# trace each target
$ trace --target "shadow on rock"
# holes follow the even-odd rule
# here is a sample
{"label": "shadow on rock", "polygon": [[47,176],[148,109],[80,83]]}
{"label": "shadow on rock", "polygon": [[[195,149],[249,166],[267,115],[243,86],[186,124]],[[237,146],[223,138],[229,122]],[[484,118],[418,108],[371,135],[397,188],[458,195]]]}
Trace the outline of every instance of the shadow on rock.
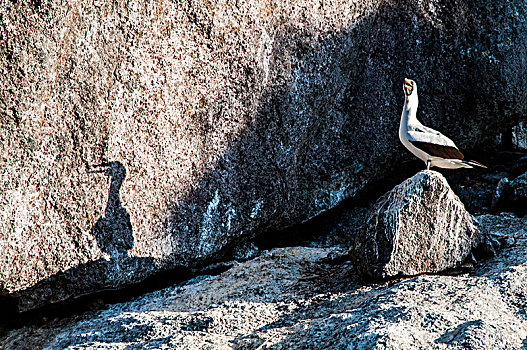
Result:
{"label": "shadow on rock", "polygon": [[[495,122],[496,107],[491,96],[513,71],[498,72],[495,66],[476,54],[472,46],[486,46],[477,39],[484,28],[477,24],[479,19],[494,12],[485,2],[473,4],[481,7],[481,14],[470,9],[462,2],[438,8],[441,25],[435,23],[427,9],[416,3],[406,1],[396,4],[385,1],[373,16],[365,16],[340,32],[326,34],[321,41],[314,39],[318,30],[308,27],[301,29],[285,24],[276,31],[270,53],[267,85],[263,86],[254,75],[264,73],[247,63],[245,76],[232,93],[242,97],[245,90],[259,93],[258,101],[244,101],[240,123],[244,123],[243,132],[209,168],[186,196],[172,205],[155,235],[161,237],[169,234],[177,250],[172,253],[170,260],[193,264],[196,260],[216,259],[233,245],[270,231],[283,229],[307,220],[334,207],[344,199],[353,197],[374,179],[382,178],[386,172],[395,168],[402,169],[401,161],[407,157],[398,141],[397,128],[402,103],[401,80],[405,75],[416,76],[424,88],[422,114],[424,123],[443,131],[462,145],[482,143],[507,126]],[[213,141],[207,133],[222,120],[230,118],[228,109],[210,110],[204,109],[195,112],[195,118],[204,121],[202,128],[204,146]],[[401,50],[401,37],[409,45],[408,50]],[[468,11],[474,15],[464,17],[457,15]]]}
{"label": "shadow on rock", "polygon": [[[417,76],[421,86],[428,87],[423,94],[423,123],[441,131],[451,127],[448,134],[462,146],[490,138],[518,118],[524,105],[517,101],[524,89],[511,84],[520,68],[507,65],[507,47],[514,47],[522,53],[523,46],[506,46],[500,52],[484,39],[489,28],[480,25],[480,19],[488,17],[489,27],[499,28],[492,1],[480,1],[473,8],[462,1],[454,1],[451,6],[438,7],[440,22],[430,20],[436,10],[429,10],[415,2],[382,2],[377,10],[337,32],[285,22],[275,27],[266,59],[268,72],[264,72],[259,62],[236,62],[230,73],[241,81],[232,81],[232,89],[225,91],[225,98],[192,112],[202,157],[215,159],[207,170],[195,169],[197,181],[172,188],[176,195],[190,186],[192,190],[169,208],[153,231],[141,236],[141,243],[163,244],[163,259],[171,266],[199,264],[216,259],[234,245],[263,233],[284,228],[306,220],[334,207],[344,199],[353,197],[374,179],[378,179],[390,168],[402,167],[398,161],[406,157],[397,138],[397,126],[402,103],[401,80],[404,76]],[[20,292],[21,309],[26,310],[45,303],[56,302],[75,296],[137,282],[156,271],[154,258],[133,258],[127,254],[134,244],[130,217],[120,200],[118,193],[127,173],[121,163],[112,162],[98,168],[111,177],[106,209],[91,231],[105,257],[73,267]],[[234,120],[242,125],[221,155],[215,154],[216,141],[212,131],[225,120]],[[493,52],[504,65],[496,65],[478,52]],[[409,49],[401,50],[401,37],[409,45]],[[511,35],[511,44],[521,35]],[[263,74],[269,77],[264,82],[258,79]],[[233,99],[239,105],[231,109]]]}
{"label": "shadow on rock", "polygon": [[29,288],[14,294],[6,299],[6,303],[11,305],[15,303],[16,307],[11,307],[19,312],[23,312],[44,306],[112,288],[118,288],[139,282],[145,278],[144,271],[152,270],[155,263],[154,258],[140,258],[130,257],[128,251],[133,248],[134,241],[129,212],[123,207],[120,197],[120,189],[126,177],[126,168],[119,162],[113,161],[94,166],[87,174],[94,174],[101,173],[110,177],[110,183],[107,202],[103,215],[96,222],[91,231],[103,256],[97,260],[78,265],[49,277]]}
{"label": "shadow on rock", "polygon": [[92,230],[92,233],[96,239],[98,246],[102,252],[109,254],[114,259],[124,255],[128,256],[128,250],[133,248],[133,241],[132,226],[130,220],[130,215],[122,205],[119,192],[126,175],[126,169],[120,162],[115,161],[106,163],[95,166],[95,170],[89,171],[92,173],[102,173],[111,177],[107,203],[104,214],[96,222]]}
{"label": "shadow on rock", "polygon": [[[253,349],[273,338],[273,333],[288,334],[270,347],[275,349],[308,348],[341,349],[354,345],[360,348],[374,348],[380,336],[373,331],[367,332],[370,328],[374,328],[379,319],[369,316],[374,315],[390,321],[395,322],[405,315],[405,307],[392,307],[388,310],[384,307],[383,303],[391,299],[393,295],[392,291],[383,285],[365,285],[355,273],[355,268],[348,262],[343,264],[331,265],[326,264],[305,266],[303,270],[296,272],[301,276],[294,290],[307,290],[306,294],[298,295],[296,300],[292,302],[286,299],[278,302],[290,302],[289,312],[282,313],[277,320],[257,329],[251,334],[238,337],[231,341],[233,349]],[[250,298],[241,298],[241,302],[258,302]],[[289,295],[291,288],[285,288],[281,294]]]}

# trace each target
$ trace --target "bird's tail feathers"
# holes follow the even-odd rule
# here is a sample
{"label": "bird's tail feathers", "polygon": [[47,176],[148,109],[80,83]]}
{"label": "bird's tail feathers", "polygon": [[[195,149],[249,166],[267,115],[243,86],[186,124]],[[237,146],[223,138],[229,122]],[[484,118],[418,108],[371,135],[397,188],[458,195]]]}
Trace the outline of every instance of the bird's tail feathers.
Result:
{"label": "bird's tail feathers", "polygon": [[488,167],[479,162],[473,160],[465,161],[467,160],[462,160],[462,163],[469,165],[473,167],[475,166],[476,167],[487,169]]}

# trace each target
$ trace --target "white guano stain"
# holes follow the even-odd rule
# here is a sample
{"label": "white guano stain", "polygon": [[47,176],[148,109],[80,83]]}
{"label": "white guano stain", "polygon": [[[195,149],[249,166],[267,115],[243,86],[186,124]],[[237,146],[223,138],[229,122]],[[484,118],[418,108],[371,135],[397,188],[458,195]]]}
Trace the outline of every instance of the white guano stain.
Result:
{"label": "white guano stain", "polygon": [[227,231],[231,231],[231,225],[232,219],[236,216],[236,212],[234,208],[231,207],[227,212],[226,215],[227,219],[226,226]]}
{"label": "white guano stain", "polygon": [[256,203],[252,210],[250,215],[251,219],[255,219],[259,213],[264,202],[263,199],[258,199]]}
{"label": "white guano stain", "polygon": [[208,204],[206,212],[204,213],[200,228],[200,231],[197,250],[199,255],[206,255],[211,249],[214,243],[210,241],[214,236],[214,232],[215,226],[213,220],[214,217],[219,215],[218,208],[220,200],[219,190],[216,190],[213,198]]}
{"label": "white guano stain", "polygon": [[274,37],[271,37],[265,28],[262,25],[262,34],[260,40],[260,45],[258,51],[258,57],[261,62],[263,70],[264,75],[262,85],[267,85],[270,69],[270,60],[274,41]]}

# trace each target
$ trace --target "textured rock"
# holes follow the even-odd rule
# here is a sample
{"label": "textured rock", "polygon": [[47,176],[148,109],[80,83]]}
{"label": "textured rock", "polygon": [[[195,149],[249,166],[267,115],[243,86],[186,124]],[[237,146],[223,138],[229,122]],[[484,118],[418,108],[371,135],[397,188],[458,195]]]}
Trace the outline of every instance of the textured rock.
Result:
{"label": "textured rock", "polygon": [[[396,126],[402,103],[401,80],[404,76],[414,77],[420,85],[422,122],[447,133],[461,146],[475,145],[514,125],[526,111],[526,87],[523,77],[526,54],[527,7],[524,1],[448,0],[272,1],[111,1],[77,2],[0,0],[0,267],[0,294],[16,295],[21,310],[88,292],[135,282],[166,268],[195,265],[215,258],[239,242],[266,231],[283,228],[304,221],[350,197],[409,155],[398,146]],[[126,171],[118,187],[110,175],[91,173],[92,166],[107,162]]]}
{"label": "textured rock", "polygon": [[521,215],[527,214],[527,173],[524,173],[508,183],[506,190],[507,194],[508,208]]}
{"label": "textured rock", "polygon": [[495,194],[495,207],[497,210],[510,211],[522,216],[527,214],[527,172],[511,180],[510,182],[508,178],[503,178],[498,185]]}
{"label": "textured rock", "polygon": [[512,130],[512,142],[515,147],[522,149],[527,150],[527,123],[524,121],[520,121],[519,125],[514,126]]}
{"label": "textured rock", "polygon": [[527,316],[525,306],[527,295],[527,221],[508,216],[478,216],[483,228],[496,237],[507,237],[511,244],[503,248],[496,257],[476,267],[473,273],[456,276],[432,275],[396,280],[385,283],[364,285],[359,282],[351,263],[334,263],[343,252],[335,248],[282,248],[266,252],[256,259],[241,263],[216,277],[206,276],[144,296],[128,303],[109,305],[106,309],[51,322],[39,327],[29,326],[14,330],[0,338],[0,346],[9,349],[87,349],[100,348],[123,349],[165,348],[178,349],[424,349],[519,349],[527,343]]}
{"label": "textured rock", "polygon": [[376,202],[367,220],[355,239],[353,253],[353,257],[361,274],[376,278],[382,278],[403,275],[414,275],[422,273],[435,273],[455,267],[464,261],[471,251],[480,241],[480,233],[463,204],[452,190],[443,176],[435,171],[426,170],[418,173],[395,187]]}

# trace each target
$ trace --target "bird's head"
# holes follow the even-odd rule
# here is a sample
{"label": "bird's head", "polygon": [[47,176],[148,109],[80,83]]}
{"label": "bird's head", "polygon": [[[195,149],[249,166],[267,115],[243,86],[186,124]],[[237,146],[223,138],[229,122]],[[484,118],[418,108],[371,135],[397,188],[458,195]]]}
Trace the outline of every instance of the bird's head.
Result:
{"label": "bird's head", "polygon": [[116,161],[107,162],[96,165],[93,166],[89,173],[103,173],[108,176],[112,177],[112,179],[117,181],[122,182],[126,176],[126,170],[124,166],[120,162]]}
{"label": "bird's head", "polygon": [[405,78],[403,86],[403,91],[405,95],[405,99],[407,107],[417,107],[418,103],[417,89],[417,85],[415,81],[411,80],[412,79]]}
{"label": "bird's head", "polygon": [[405,78],[403,86],[403,90],[405,94],[405,96],[408,96],[409,97],[415,94],[416,96],[417,92],[417,84],[413,80],[406,78]]}

